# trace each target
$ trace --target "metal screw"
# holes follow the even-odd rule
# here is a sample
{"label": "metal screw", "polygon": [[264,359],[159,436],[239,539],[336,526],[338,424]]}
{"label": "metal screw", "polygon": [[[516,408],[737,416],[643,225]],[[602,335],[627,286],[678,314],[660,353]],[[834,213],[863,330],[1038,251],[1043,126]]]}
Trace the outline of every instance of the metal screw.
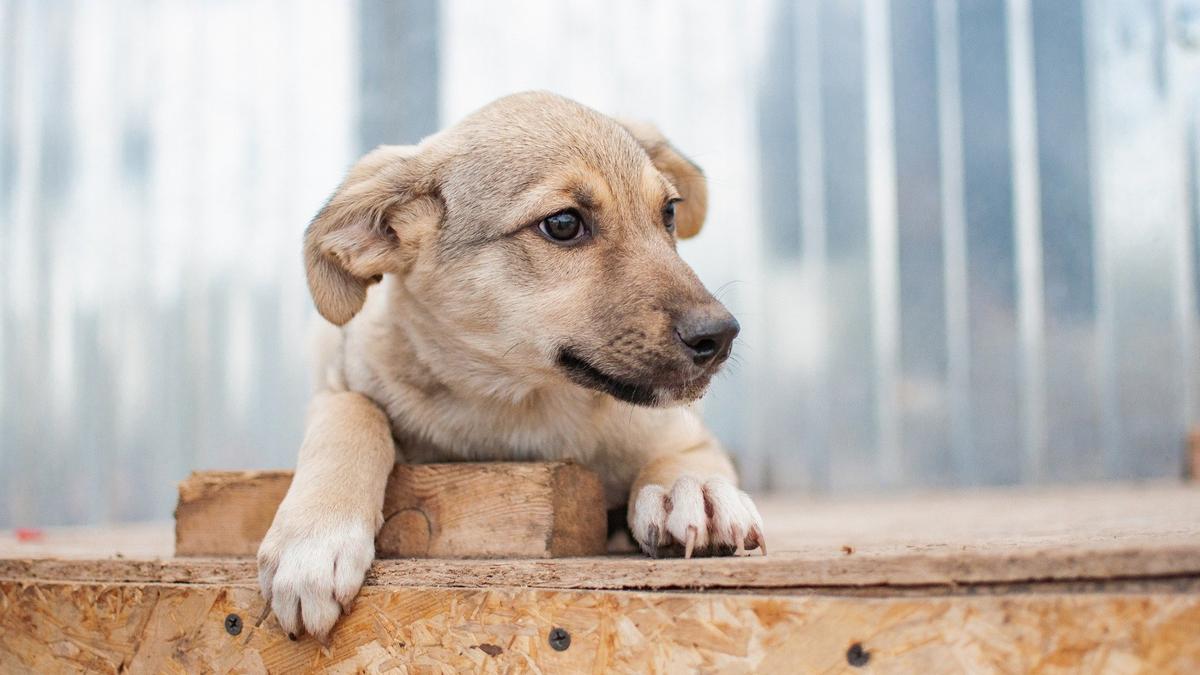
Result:
{"label": "metal screw", "polygon": [[569,648],[571,641],[570,635],[564,628],[556,627],[549,632],[549,643],[552,648],[557,651],[564,651]]}
{"label": "metal screw", "polygon": [[225,618],[224,625],[227,632],[234,637],[241,633],[243,626],[243,622],[239,615],[232,613]]}
{"label": "metal screw", "polygon": [[861,667],[867,664],[870,659],[870,654],[863,647],[861,643],[856,642],[847,650],[846,657],[849,664],[854,667]]}

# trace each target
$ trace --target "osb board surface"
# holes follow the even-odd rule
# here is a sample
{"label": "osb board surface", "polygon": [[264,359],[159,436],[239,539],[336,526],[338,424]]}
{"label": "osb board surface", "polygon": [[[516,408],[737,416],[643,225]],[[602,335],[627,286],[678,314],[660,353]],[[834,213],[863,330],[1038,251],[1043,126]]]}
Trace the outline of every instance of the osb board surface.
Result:
{"label": "osb board surface", "polygon": [[[1121,672],[1200,673],[1200,595],[1175,593],[965,596],[866,599],[820,595],[767,597],[723,593],[607,592],[494,589],[368,588],[335,630],[328,650],[307,639],[289,642],[272,616],[254,626],[264,604],[252,587],[81,584],[0,582],[0,672],[305,672],[527,672],[564,673],[603,672],[925,673],[994,672],[1027,673]],[[546,638],[555,626],[571,635],[568,649],[556,652]],[[224,620],[234,613],[246,623],[237,637],[227,633]]]}
{"label": "osb board surface", "polygon": [[[825,586],[954,584],[1194,575],[1200,573],[1200,488],[1173,484],[1109,485],[1037,491],[1000,490],[886,499],[823,501],[767,499],[761,501],[771,555],[763,557],[652,561],[635,555],[552,560],[393,560],[374,563],[368,585],[480,587],[516,585],[558,589],[689,588],[779,588]],[[145,555],[100,563],[94,562],[129,543],[115,540],[115,547],[80,550],[73,533],[50,532],[42,545],[16,544],[10,535],[0,536],[0,578],[17,579],[254,583],[256,575],[252,561],[146,559]],[[164,556],[170,555],[170,530],[159,538]]]}

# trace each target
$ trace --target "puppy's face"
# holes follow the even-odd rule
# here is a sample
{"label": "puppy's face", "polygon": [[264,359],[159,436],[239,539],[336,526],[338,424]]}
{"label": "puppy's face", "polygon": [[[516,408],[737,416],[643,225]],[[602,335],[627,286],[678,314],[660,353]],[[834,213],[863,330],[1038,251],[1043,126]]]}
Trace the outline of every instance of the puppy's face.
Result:
{"label": "puppy's face", "polygon": [[474,373],[480,388],[497,394],[514,382],[530,386],[563,379],[635,404],[666,405],[698,398],[731,349],[738,323],[706,290],[675,250],[676,237],[696,234],[705,218],[706,194],[702,174],[650,127],[620,124],[573,102],[547,94],[522,94],[502,99],[415,148],[383,147],[364,157],[310,227],[306,239],[310,286],[320,312],[336,324],[346,323],[361,307],[367,285],[386,273],[398,274],[407,293],[425,309],[419,330],[455,355],[449,366]]}

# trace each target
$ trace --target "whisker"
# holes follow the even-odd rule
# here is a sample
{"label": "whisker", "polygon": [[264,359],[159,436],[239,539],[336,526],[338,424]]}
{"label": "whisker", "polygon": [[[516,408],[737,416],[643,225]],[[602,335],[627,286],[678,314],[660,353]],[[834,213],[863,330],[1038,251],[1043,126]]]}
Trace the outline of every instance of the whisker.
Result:
{"label": "whisker", "polygon": [[723,284],[713,293],[714,297],[715,297],[719,300],[723,292],[735,284],[744,283],[744,280],[736,279],[727,282]]}

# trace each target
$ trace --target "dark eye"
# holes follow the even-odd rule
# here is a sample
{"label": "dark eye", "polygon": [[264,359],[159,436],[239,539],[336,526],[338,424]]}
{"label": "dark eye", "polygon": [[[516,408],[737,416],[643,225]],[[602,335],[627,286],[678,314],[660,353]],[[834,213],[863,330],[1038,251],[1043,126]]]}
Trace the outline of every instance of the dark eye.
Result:
{"label": "dark eye", "polygon": [[539,229],[545,236],[553,241],[561,243],[571,243],[583,238],[587,234],[587,230],[579,213],[571,209],[550,216],[542,220],[539,225]]}
{"label": "dark eye", "polygon": [[671,200],[663,209],[663,214],[664,224],[668,232],[675,232],[676,202],[679,200]]}

